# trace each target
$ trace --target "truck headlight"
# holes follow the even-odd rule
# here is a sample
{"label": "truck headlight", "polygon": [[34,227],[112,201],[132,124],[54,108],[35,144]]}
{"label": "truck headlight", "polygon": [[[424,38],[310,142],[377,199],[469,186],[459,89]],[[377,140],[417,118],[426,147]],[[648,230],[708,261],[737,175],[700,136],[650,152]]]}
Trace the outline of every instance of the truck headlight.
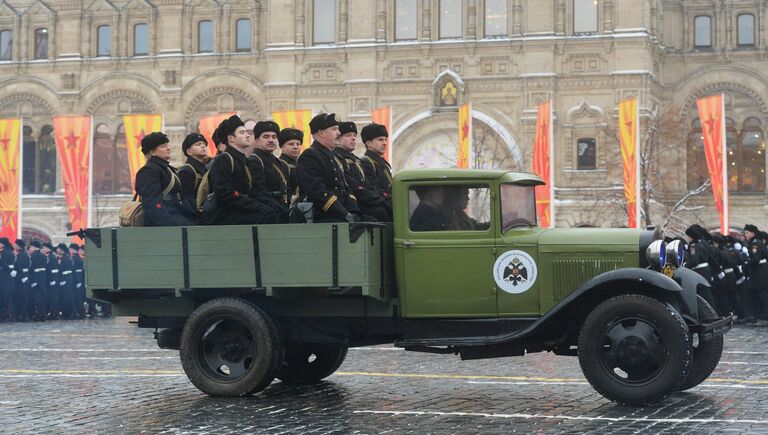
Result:
{"label": "truck headlight", "polygon": [[646,251],[646,258],[650,266],[655,269],[659,270],[665,264],[666,260],[666,245],[663,240],[656,240],[651,243],[648,247]]}
{"label": "truck headlight", "polygon": [[681,267],[684,257],[684,252],[682,242],[679,240],[674,240],[666,245],[665,253],[666,259],[666,263],[671,265],[676,268]]}

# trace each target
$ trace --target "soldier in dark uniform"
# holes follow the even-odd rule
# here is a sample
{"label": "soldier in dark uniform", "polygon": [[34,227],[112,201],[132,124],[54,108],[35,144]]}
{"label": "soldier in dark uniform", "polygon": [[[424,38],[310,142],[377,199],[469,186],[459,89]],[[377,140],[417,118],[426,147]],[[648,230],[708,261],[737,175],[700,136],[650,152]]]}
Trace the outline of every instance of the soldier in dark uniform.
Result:
{"label": "soldier in dark uniform", "polygon": [[186,158],[185,164],[178,169],[178,176],[182,186],[182,196],[192,210],[196,210],[197,206],[196,200],[198,188],[207,169],[206,165],[207,161],[207,141],[203,135],[199,133],[192,133],[185,138],[182,144],[182,151]]}
{"label": "soldier in dark uniform", "polygon": [[442,211],[445,198],[445,193],[443,187],[439,186],[418,186],[413,189],[419,199],[419,203],[413,211],[409,220],[410,228],[413,231],[444,231],[449,229],[450,222],[448,216]]}
{"label": "soldier in dark uniform", "polygon": [[301,145],[302,147],[304,133],[300,130],[292,128],[283,128],[278,136],[281,151],[280,160],[286,163],[289,169],[289,184],[292,195],[295,195],[298,187],[298,182],[296,172],[296,168],[297,160],[301,152]]}
{"label": "soldier in dark uniform", "polygon": [[194,225],[196,221],[196,213],[187,202],[182,200],[182,185],[175,169],[168,163],[171,158],[171,150],[167,136],[160,132],[153,132],[144,137],[141,142],[141,149],[147,158],[147,162],[138,172],[136,176],[136,192],[140,196],[145,215],[145,226],[175,226]]}
{"label": "soldier in dark uniform", "polygon": [[716,277],[714,281],[714,287],[719,303],[722,299],[721,307],[728,313],[736,313],[737,316],[742,317],[744,313],[737,289],[736,282],[736,265],[731,257],[725,236],[718,234],[712,234],[712,244],[722,268],[722,278]]}
{"label": "soldier in dark uniform", "polygon": [[45,320],[48,312],[46,305],[48,288],[47,265],[48,260],[44,254],[40,252],[41,246],[40,241],[34,240],[30,242],[29,250],[30,254],[30,285],[29,300],[31,307],[31,314],[33,319],[37,321],[41,321]]}
{"label": "soldier in dark uniform", "polygon": [[0,320],[7,321],[15,321],[14,310],[15,276],[15,258],[10,241],[3,236],[0,240]]}
{"label": "soldier in dark uniform", "polygon": [[755,225],[747,224],[744,229],[744,233],[749,257],[746,267],[749,282],[749,286],[754,296],[760,303],[760,309],[756,311],[757,316],[763,318],[768,314],[768,249],[762,241],[757,237],[760,231]]}
{"label": "soldier in dark uniform", "polygon": [[[710,235],[704,228],[697,224],[695,224],[686,229],[685,234],[691,239],[688,245],[689,261],[687,267],[698,273],[711,284],[713,283],[713,278],[723,272],[722,271],[717,254],[709,243]],[[722,308],[718,304],[710,289],[701,287],[698,294],[703,297],[719,314],[723,315]]]}
{"label": "soldier in dark uniform", "polygon": [[[286,163],[274,156],[274,152],[278,145],[278,137],[280,130],[278,124],[272,121],[260,121],[253,127],[253,136],[255,140],[255,147],[252,154],[248,158],[249,165],[255,180],[259,180],[260,189],[253,189],[252,194],[262,201],[267,203],[278,215],[280,223],[288,223],[288,208],[290,204],[291,194],[289,179],[290,175],[290,169]],[[263,187],[261,184],[263,179]]]}
{"label": "soldier in dark uniform", "polygon": [[59,277],[58,286],[62,313],[65,318],[79,318],[79,313],[76,306],[75,297],[74,266],[68,252],[67,246],[63,243],[56,246],[56,255],[59,272]]}
{"label": "soldier in dark uniform", "polygon": [[69,245],[70,257],[73,263],[73,274],[74,292],[73,297],[78,313],[81,318],[85,318],[85,292],[84,269],[84,263],[79,254],[79,245],[74,243]]}
{"label": "soldier in dark uniform", "polygon": [[17,239],[14,243],[14,248],[15,260],[14,264],[17,274],[15,277],[15,291],[14,298],[16,321],[26,321],[30,319],[28,301],[30,282],[29,283],[30,273],[30,260],[25,248],[26,245],[23,239]]}
{"label": "soldier in dark uniform", "polygon": [[374,190],[368,184],[361,160],[353,153],[357,145],[357,128],[354,122],[340,122],[339,127],[340,137],[340,144],[334,151],[336,159],[343,169],[345,181],[357,199],[358,207],[362,213],[364,220],[386,221],[390,220],[391,206]]}
{"label": "soldier in dark uniform", "polygon": [[251,195],[254,185],[254,177],[249,167],[246,153],[251,145],[251,135],[245,128],[242,120],[235,115],[221,122],[217,129],[219,138],[226,139],[226,149],[214,159],[208,174],[211,192],[215,195],[217,208],[209,216],[205,216],[206,223],[224,225],[237,225],[277,223],[278,215],[268,204]]}
{"label": "soldier in dark uniform", "polygon": [[339,122],[335,114],[320,113],[310,121],[310,127],[314,140],[311,146],[302,153],[297,162],[297,175],[299,186],[299,202],[296,208],[292,211],[291,220],[295,222],[304,222],[307,215],[301,208],[302,204],[312,204],[312,222],[361,222],[361,216],[356,199],[345,182],[342,170],[334,157],[333,150],[339,145],[340,137],[338,126]]}
{"label": "soldier in dark uniform", "polygon": [[46,242],[42,244],[41,253],[47,258],[46,273],[48,285],[47,287],[46,306],[49,320],[54,320],[59,318],[60,314],[59,279],[59,274],[58,261],[55,255],[55,251],[50,243]]}
{"label": "soldier in dark uniform", "polygon": [[383,203],[388,212],[388,217],[387,221],[392,221],[392,180],[391,165],[383,157],[386,151],[388,133],[385,126],[380,124],[372,123],[362,128],[361,135],[362,140],[366,147],[366,151],[362,159],[363,167],[365,171],[367,182],[371,190],[378,194],[383,199]]}

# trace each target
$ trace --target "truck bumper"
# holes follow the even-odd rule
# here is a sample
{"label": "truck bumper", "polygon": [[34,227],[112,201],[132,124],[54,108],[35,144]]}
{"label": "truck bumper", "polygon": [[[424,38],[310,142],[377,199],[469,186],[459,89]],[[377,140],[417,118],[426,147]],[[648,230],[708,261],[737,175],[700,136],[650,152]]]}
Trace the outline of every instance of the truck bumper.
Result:
{"label": "truck bumper", "polygon": [[725,317],[713,320],[707,323],[692,325],[689,326],[689,330],[693,333],[697,333],[700,341],[707,341],[723,335],[731,329],[733,324],[733,319],[731,315]]}

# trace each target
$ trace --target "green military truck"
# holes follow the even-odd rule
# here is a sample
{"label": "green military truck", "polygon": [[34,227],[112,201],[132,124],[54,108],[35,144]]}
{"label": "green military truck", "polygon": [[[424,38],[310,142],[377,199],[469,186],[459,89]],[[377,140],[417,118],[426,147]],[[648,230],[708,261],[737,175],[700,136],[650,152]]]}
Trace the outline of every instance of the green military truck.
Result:
{"label": "green military truck", "polygon": [[275,378],[294,384],[314,383],[332,374],[342,363],[349,347],[391,343],[410,351],[458,355],[465,360],[514,356],[545,351],[578,357],[585,377],[601,395],[623,405],[646,405],[702,383],[720,362],[724,335],[732,326],[732,317],[720,318],[696,291],[710,284],[682,266],[681,246],[655,239],[653,231],[626,229],[542,229],[537,226],[534,187],[543,183],[536,175],[498,170],[419,170],[399,171],[394,182],[394,223],[326,223],[255,226],[210,226],[147,228],[93,228],[78,232],[86,239],[88,292],[93,298],[111,302],[116,316],[138,316],[138,327],[155,329],[159,347],[180,350],[181,363],[193,385],[212,396],[245,396],[264,390]]}

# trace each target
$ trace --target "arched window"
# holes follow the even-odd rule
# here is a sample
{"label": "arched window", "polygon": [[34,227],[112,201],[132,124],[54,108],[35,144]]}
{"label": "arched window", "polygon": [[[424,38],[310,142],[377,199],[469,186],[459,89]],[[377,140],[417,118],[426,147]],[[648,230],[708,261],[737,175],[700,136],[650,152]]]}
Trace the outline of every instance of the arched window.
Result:
{"label": "arched window", "polygon": [[205,20],[198,23],[198,53],[206,53],[213,52],[213,42],[214,38],[213,31],[213,22],[209,20]]}
{"label": "arched window", "polygon": [[597,169],[596,160],[596,138],[579,138],[577,141],[577,170],[593,170]]}
{"label": "arched window", "polygon": [[45,28],[39,28],[35,30],[35,34],[34,59],[48,59],[48,30]]}
{"label": "arched window", "polygon": [[128,164],[127,151],[125,141],[125,133],[123,125],[118,126],[117,131],[114,137],[107,124],[98,124],[95,130],[93,141],[93,192],[99,194],[107,194],[130,193],[131,189],[130,172]]}
{"label": "arched window", "polygon": [[750,14],[740,14],[737,19],[738,29],[738,46],[754,46],[755,42],[754,15]]}
{"label": "arched window", "polygon": [[242,52],[251,50],[251,41],[252,37],[251,20],[249,19],[238,19],[236,22],[236,51]]}
{"label": "arched window", "polygon": [[134,56],[147,55],[149,54],[149,44],[148,25],[145,23],[139,23],[134,26],[134,42],[133,51]]}
{"label": "arched window", "polygon": [[107,25],[102,25],[97,27],[97,56],[101,57],[104,56],[110,56],[112,47],[112,33],[111,26]]}
{"label": "arched window", "polygon": [[711,18],[708,16],[697,16],[694,20],[694,44],[695,48],[711,48],[712,44],[711,39]]}
{"label": "arched window", "polygon": [[25,125],[23,128],[23,157],[22,180],[22,193],[29,194],[54,193],[56,180],[56,156],[55,145],[53,135],[53,128],[49,125],[43,126],[38,136],[35,136],[35,131],[31,126]]}
{"label": "arched window", "polygon": [[[737,123],[730,119],[726,119],[726,128],[725,135],[727,148],[726,152],[728,171],[728,188],[730,192],[741,193],[757,193],[765,191],[765,172],[766,168],[765,153],[765,137],[761,121],[757,118],[750,117],[743,122],[741,130],[737,130]],[[688,188],[692,189],[697,187],[707,180],[709,176],[700,121],[696,119],[693,123],[689,136],[688,145]]]}
{"label": "arched window", "polygon": [[0,61],[8,61],[12,60],[12,47],[13,43],[12,32],[11,30],[2,30],[0,33]]}

